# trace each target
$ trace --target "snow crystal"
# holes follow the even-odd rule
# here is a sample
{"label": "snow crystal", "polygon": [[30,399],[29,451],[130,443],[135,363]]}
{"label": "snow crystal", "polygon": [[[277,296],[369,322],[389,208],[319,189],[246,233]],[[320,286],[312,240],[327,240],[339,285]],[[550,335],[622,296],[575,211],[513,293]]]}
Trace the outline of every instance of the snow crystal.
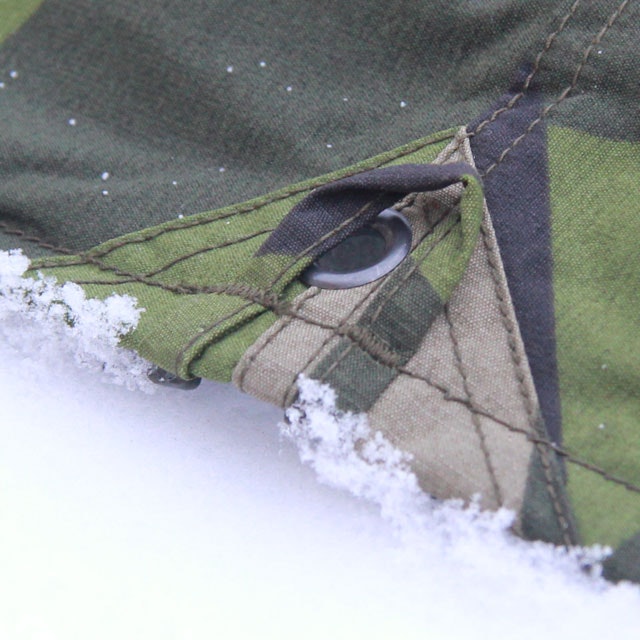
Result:
{"label": "snow crystal", "polygon": [[541,568],[581,582],[599,577],[600,563],[611,550],[598,545],[588,548],[576,547],[569,550],[540,542],[531,543],[517,538],[510,530],[516,514],[506,508],[491,512],[479,509],[479,495],[467,506],[460,500],[439,501],[431,498],[420,489],[417,479],[410,466],[411,456],[395,448],[380,432],[372,433],[365,415],[337,410],[335,392],[328,386],[301,375],[298,381],[299,399],[285,412],[286,422],[281,425],[282,434],[295,443],[302,461],[312,467],[322,483],[347,490],[356,497],[371,501],[379,507],[382,517],[389,522],[403,543],[403,547],[419,559],[439,553],[457,553],[470,565],[477,565],[479,557],[492,550],[491,562],[514,563],[529,565],[533,572]]}
{"label": "snow crystal", "polygon": [[221,173],[224,173],[226,171],[225,167],[219,167],[218,171]]}
{"label": "snow crystal", "polygon": [[331,143],[327,143],[326,146],[329,149],[333,148],[333,145]]}
{"label": "snow crystal", "polygon": [[266,62],[264,61],[260,61],[259,64],[260,67],[262,68],[266,67]]}
{"label": "snow crystal", "polygon": [[0,89],[4,89],[5,87],[5,83],[1,81],[0,82]]}
{"label": "snow crystal", "polygon": [[336,394],[330,387],[301,376],[298,383],[300,392],[299,401],[286,411],[287,422],[282,425],[283,433],[297,444],[302,461],[311,465],[322,482],[347,489],[356,496],[371,500],[379,504],[384,515],[392,520],[400,520],[400,515],[423,503],[427,499],[418,487],[417,480],[410,467],[410,457],[394,448],[380,433],[371,434],[365,415],[340,412],[336,407]]}
{"label": "snow crystal", "polygon": [[104,181],[108,180],[110,176],[110,173],[106,171],[101,174],[101,180]]}
{"label": "snow crystal", "polygon": [[404,101],[400,101],[400,107],[403,108],[407,106],[407,103]]}
{"label": "snow crystal", "polygon": [[11,70],[9,74],[9,75],[12,79],[16,79],[19,77],[19,73],[15,70]]}
{"label": "snow crystal", "polygon": [[103,196],[105,196],[109,195],[109,191],[105,189],[106,190],[102,190],[102,192],[101,192]]}
{"label": "snow crystal", "polygon": [[68,125],[71,126],[76,126],[77,122],[78,121],[74,118],[70,118],[68,121]]}
{"label": "snow crystal", "polygon": [[293,90],[292,86],[287,86],[286,89],[287,92],[292,92],[292,88]]}
{"label": "snow crystal", "polygon": [[28,366],[34,356],[60,369],[75,365],[102,373],[107,381],[133,388],[151,389],[152,385],[145,376],[150,364],[132,352],[118,346],[118,340],[136,327],[143,309],[137,308],[135,298],[125,295],[112,295],[103,300],[87,299],[84,291],[79,285],[69,282],[60,284],[53,278],[40,275],[36,278],[22,277],[30,263],[20,250],[0,251],[0,333],[6,342],[24,354],[24,365]]}
{"label": "snow crystal", "polygon": [[235,68],[231,65],[228,65],[226,69],[227,73],[232,73],[234,69]]}

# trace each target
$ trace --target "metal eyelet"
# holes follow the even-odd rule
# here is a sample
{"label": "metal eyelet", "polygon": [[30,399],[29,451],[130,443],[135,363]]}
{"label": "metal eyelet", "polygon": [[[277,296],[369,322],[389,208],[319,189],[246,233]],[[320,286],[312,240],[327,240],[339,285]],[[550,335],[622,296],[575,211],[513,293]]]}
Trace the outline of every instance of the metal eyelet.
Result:
{"label": "metal eyelet", "polygon": [[385,209],[371,223],[355,232],[321,256],[300,276],[305,284],[326,289],[344,289],[360,286],[374,281],[386,275],[401,263],[411,250],[412,232],[410,224],[402,214],[392,209]]}
{"label": "metal eyelet", "polygon": [[159,367],[153,366],[147,373],[149,380],[156,384],[184,390],[192,390],[198,387],[201,381],[201,378],[184,379]]}

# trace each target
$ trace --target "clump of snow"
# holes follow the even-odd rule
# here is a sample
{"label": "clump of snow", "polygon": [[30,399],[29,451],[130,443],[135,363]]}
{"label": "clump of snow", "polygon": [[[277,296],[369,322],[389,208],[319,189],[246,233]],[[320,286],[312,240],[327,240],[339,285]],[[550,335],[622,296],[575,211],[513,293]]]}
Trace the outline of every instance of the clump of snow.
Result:
{"label": "clump of snow", "polygon": [[282,426],[283,434],[296,443],[302,461],[312,466],[323,483],[347,489],[356,497],[368,499],[380,505],[383,516],[395,523],[403,521],[405,514],[418,510],[428,501],[427,497],[419,488],[416,477],[410,466],[411,456],[397,450],[380,432],[372,435],[365,415],[341,412],[336,407],[336,394],[332,388],[301,375],[298,382],[299,400],[286,411],[286,422]]}
{"label": "clump of snow", "polygon": [[298,381],[299,394],[297,402],[285,412],[286,422],[281,425],[282,433],[296,444],[302,461],[313,467],[321,483],[347,490],[355,496],[369,500],[379,506],[382,517],[392,525],[404,548],[416,556],[433,556],[435,546],[443,553],[456,554],[473,566],[491,549],[487,562],[496,563],[496,549],[507,567],[513,563],[530,567],[537,572],[543,567],[548,572],[582,582],[592,580],[596,586],[601,570],[601,562],[612,550],[598,545],[568,549],[541,542],[531,543],[518,538],[510,531],[516,515],[510,510],[482,511],[477,497],[467,506],[460,500],[439,501],[431,498],[422,491],[411,468],[411,456],[395,448],[380,432],[372,433],[365,415],[341,411],[337,408],[335,391],[331,387],[301,375]]}
{"label": "clump of snow", "polygon": [[23,354],[22,366],[34,368],[34,372],[41,370],[43,361],[62,374],[69,366],[77,366],[102,373],[104,380],[131,388],[151,390],[153,386],[145,376],[150,365],[134,353],[118,346],[119,339],[136,327],[143,309],[138,308],[136,299],[130,296],[114,294],[103,300],[87,298],[84,291],[79,285],[69,282],[60,284],[53,278],[40,275],[36,278],[22,277],[30,263],[20,250],[0,251],[0,334],[4,341]]}

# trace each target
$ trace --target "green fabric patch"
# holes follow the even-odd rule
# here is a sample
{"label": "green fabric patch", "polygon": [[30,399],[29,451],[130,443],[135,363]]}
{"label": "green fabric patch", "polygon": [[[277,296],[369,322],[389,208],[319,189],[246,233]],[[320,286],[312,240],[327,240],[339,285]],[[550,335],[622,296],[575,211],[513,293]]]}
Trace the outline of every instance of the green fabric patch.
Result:
{"label": "green fabric patch", "polygon": [[[549,129],[553,255],[558,357],[565,447],[574,455],[640,488],[640,330],[640,247],[640,183],[637,176],[640,163],[640,144],[598,138],[571,130],[554,127]],[[568,489],[584,542],[616,545],[634,533],[640,520],[640,493],[627,490],[602,476],[568,463]]]}
{"label": "green fabric patch", "polygon": [[442,309],[442,302],[438,294],[416,268],[415,258],[402,263],[361,317],[358,324],[367,328],[390,349],[396,353],[404,361],[411,357],[418,348],[426,331],[435,317]]}
{"label": "green fabric patch", "polygon": [[227,381],[242,354],[287,308],[287,303],[305,289],[296,278],[312,259],[308,256],[276,255],[255,256],[255,252],[293,206],[317,186],[358,172],[393,163],[427,163],[433,161],[453,132],[444,132],[418,141],[341,171],[296,185],[249,202],[180,219],[109,241],[83,254],[40,260],[31,267],[62,281],[70,280],[80,283],[91,296],[103,298],[115,292],[135,296],[140,306],[146,309],[135,331],[123,339],[123,344],[158,365],[185,378],[198,376]]}
{"label": "green fabric patch", "polygon": [[370,355],[363,350],[355,346],[351,340],[343,338],[328,356],[320,364],[313,372],[312,377],[328,384],[337,394],[337,402],[340,410],[358,413],[367,411],[373,406],[397,374],[393,369],[377,361]]}
{"label": "green fabric patch", "polygon": [[420,273],[413,258],[404,262],[390,275],[377,293],[371,296],[371,300],[357,323],[357,328],[362,329],[364,334],[341,339],[339,343],[313,371],[312,377],[328,384],[336,391],[339,409],[346,411],[366,412],[373,406],[398,373],[395,367],[406,363],[418,349],[432,321],[442,309],[442,300]]}
{"label": "green fabric patch", "polygon": [[0,0],[0,42],[20,28],[24,23],[35,11],[42,4],[43,0]]}

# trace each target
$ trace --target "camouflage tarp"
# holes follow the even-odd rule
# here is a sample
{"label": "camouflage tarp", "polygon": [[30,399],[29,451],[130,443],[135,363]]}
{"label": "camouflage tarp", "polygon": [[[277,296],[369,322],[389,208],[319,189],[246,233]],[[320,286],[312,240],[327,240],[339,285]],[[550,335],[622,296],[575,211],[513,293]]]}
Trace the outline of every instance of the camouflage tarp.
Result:
{"label": "camouflage tarp", "polygon": [[[80,283],[91,296],[131,293],[147,311],[124,344],[181,378],[204,377],[234,382],[244,390],[285,407],[294,402],[300,373],[333,386],[342,409],[366,413],[373,429],[413,456],[413,467],[424,489],[439,498],[480,496],[485,508],[509,507],[518,514],[513,528],[521,535],[565,545],[603,543],[618,549],[604,565],[607,577],[640,581],[640,73],[635,56],[640,35],[640,5],[632,0],[559,1],[289,2],[68,0],[9,0],[0,4],[0,240],[2,248],[22,247],[34,260],[32,270]],[[412,226],[412,253],[386,277],[351,289],[329,290],[303,284],[301,274],[321,255],[358,231],[389,206],[402,213]]]}

